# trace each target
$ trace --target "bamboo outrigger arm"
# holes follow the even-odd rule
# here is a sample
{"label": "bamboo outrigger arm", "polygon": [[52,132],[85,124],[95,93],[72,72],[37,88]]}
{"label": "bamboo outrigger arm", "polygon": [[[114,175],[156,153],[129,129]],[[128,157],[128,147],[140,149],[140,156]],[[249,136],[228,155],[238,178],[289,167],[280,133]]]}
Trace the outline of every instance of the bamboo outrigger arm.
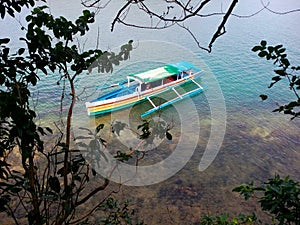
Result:
{"label": "bamboo outrigger arm", "polygon": [[177,102],[180,101],[185,98],[194,96],[195,95],[199,93],[204,91],[207,87],[207,86],[202,87],[201,85],[194,80],[192,78],[192,80],[198,87],[198,88],[191,91],[185,93],[181,95],[173,88],[172,89],[178,96],[173,99],[170,100],[160,105],[156,106],[150,98],[151,97],[147,97],[147,99],[151,104],[153,107],[153,108],[149,110],[142,114],[141,115],[142,119],[143,118],[159,110]]}

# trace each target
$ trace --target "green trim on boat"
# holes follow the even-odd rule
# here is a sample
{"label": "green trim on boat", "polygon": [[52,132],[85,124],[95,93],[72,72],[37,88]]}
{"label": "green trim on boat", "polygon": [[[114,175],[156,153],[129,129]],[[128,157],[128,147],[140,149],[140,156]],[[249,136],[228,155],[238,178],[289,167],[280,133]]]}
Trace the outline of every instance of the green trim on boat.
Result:
{"label": "green trim on boat", "polygon": [[172,72],[174,71],[170,69],[171,72],[170,72],[163,67],[159,67],[159,68],[154,69],[143,72],[142,73],[132,74],[127,77],[132,78],[134,78],[139,80],[143,83],[147,83],[152,82],[166,78],[176,74],[176,73]]}

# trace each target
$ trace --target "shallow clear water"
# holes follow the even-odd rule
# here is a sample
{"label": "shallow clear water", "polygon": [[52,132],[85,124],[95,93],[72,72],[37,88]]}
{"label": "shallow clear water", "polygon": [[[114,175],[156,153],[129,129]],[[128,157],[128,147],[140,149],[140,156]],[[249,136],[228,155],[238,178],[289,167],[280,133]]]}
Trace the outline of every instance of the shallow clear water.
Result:
{"label": "shallow clear water", "polygon": [[[255,180],[262,182],[276,173],[284,176],[289,175],[299,180],[300,158],[300,126],[299,121],[290,121],[287,116],[270,112],[276,107],[276,102],[283,103],[289,101],[288,88],[283,84],[276,85],[271,90],[267,89],[272,76],[272,63],[259,58],[250,49],[264,39],[273,45],[281,43],[286,47],[291,63],[297,65],[300,61],[300,31],[297,27],[300,20],[300,14],[296,13],[283,16],[275,15],[265,11],[253,17],[246,19],[231,17],[226,29],[227,33],[216,41],[211,55],[199,49],[190,36],[178,27],[162,31],[138,30],[117,25],[114,33],[110,33],[110,23],[118,3],[112,3],[112,7],[98,16],[96,24],[92,26],[85,47],[92,47],[96,45],[97,28],[100,27],[100,44],[102,48],[114,49],[133,38],[136,48],[132,51],[131,59],[115,69],[113,74],[94,74],[80,77],[77,82],[78,93],[85,90],[77,102],[74,118],[74,134],[77,135],[76,127],[83,126],[92,128],[99,123],[108,124],[116,119],[124,121],[134,127],[141,122],[137,112],[143,111],[147,104],[114,114],[94,119],[87,117],[84,102],[98,95],[95,85],[109,84],[113,83],[124,74],[145,70],[155,65],[183,60],[191,61],[204,70],[202,82],[210,87],[206,92],[163,111],[162,118],[167,121],[173,118],[174,128],[170,131],[174,137],[173,142],[164,140],[147,153],[145,165],[158,163],[172,154],[181,137],[188,138],[183,151],[189,152],[190,157],[178,172],[165,181],[142,187],[125,187],[121,195],[132,198],[133,205],[137,207],[139,215],[148,224],[191,224],[197,221],[202,213],[229,212],[236,213],[247,210],[254,210],[258,207],[252,202],[243,202],[241,198],[231,192],[232,188],[243,182]],[[42,78],[37,90],[38,98],[37,108],[43,121],[51,122],[58,119],[60,112],[59,104],[61,88],[55,85],[58,79],[57,75],[49,75]],[[226,128],[224,139],[214,159],[208,168],[200,172],[198,168],[212,134],[212,127],[222,127],[225,120]],[[203,23],[198,23],[194,18],[189,25],[201,42],[205,44],[220,18],[212,18]],[[58,2],[50,1],[51,10],[53,14],[74,18],[81,12],[80,6],[64,0]],[[298,0],[281,1],[270,1],[270,5],[273,9],[282,11],[300,7]],[[235,12],[241,15],[251,14],[259,8],[259,0],[255,4],[240,1]],[[125,147],[131,145],[124,132],[123,136],[118,139]],[[270,96],[268,101],[262,103],[258,95],[265,93]],[[10,31],[8,26],[4,24],[3,34]],[[226,107],[226,111],[220,111],[223,103]],[[192,145],[196,139],[197,146]],[[17,37],[18,32],[14,31]]]}

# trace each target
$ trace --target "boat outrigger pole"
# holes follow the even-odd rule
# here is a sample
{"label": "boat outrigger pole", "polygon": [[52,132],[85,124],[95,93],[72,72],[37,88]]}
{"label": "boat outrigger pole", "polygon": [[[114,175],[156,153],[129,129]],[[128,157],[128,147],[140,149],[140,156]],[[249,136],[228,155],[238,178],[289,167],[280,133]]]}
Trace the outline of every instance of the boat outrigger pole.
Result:
{"label": "boat outrigger pole", "polygon": [[150,96],[146,98],[151,104],[154,108],[151,109],[140,115],[143,118],[159,110],[177,102],[180,101],[185,98],[194,96],[195,95],[204,91],[207,87],[205,86],[203,87],[193,79],[190,80],[198,86],[198,88],[180,95],[177,90],[173,87],[170,89],[173,90],[177,95],[178,96],[158,106],[156,106],[150,98]]}

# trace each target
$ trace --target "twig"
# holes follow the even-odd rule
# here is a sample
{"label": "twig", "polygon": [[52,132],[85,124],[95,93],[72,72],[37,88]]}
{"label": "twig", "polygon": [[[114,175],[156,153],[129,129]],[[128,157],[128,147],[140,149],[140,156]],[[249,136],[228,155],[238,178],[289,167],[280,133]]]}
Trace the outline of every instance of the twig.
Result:
{"label": "twig", "polygon": [[100,191],[104,190],[108,185],[110,183],[109,179],[105,179],[104,184],[95,189],[82,199],[79,201],[75,203],[75,207],[76,207],[84,203],[97,193]]}
{"label": "twig", "polygon": [[279,15],[284,15],[297,12],[300,12],[300,9],[295,9],[283,12],[280,12],[272,10],[269,8],[268,9],[269,1],[268,4],[266,4],[261,0],[261,4],[263,5],[265,9],[272,13]]}
{"label": "twig", "polygon": [[212,46],[214,42],[215,42],[217,38],[224,34],[226,32],[225,27],[225,25],[235,6],[238,2],[238,0],[233,0],[227,12],[224,16],[222,21],[217,30],[213,36],[208,46],[209,50],[209,52],[211,52]]}

